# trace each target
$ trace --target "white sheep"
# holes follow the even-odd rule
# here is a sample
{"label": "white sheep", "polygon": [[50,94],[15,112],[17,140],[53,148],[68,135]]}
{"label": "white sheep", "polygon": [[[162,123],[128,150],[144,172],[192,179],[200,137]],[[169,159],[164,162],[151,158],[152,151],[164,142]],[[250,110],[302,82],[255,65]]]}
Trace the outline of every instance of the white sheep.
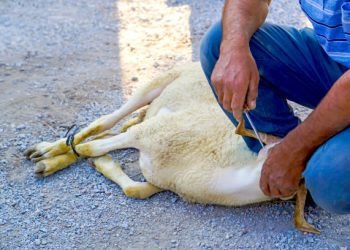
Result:
{"label": "white sheep", "polygon": [[[131,197],[144,199],[164,190],[173,191],[188,201],[207,204],[216,204],[230,206],[238,206],[270,200],[270,198],[264,195],[259,187],[259,181],[262,166],[266,157],[266,151],[258,156],[249,150],[240,136],[235,133],[235,128],[219,107],[200,67],[199,63],[192,63],[173,70],[138,89],[134,95],[122,107],[111,114],[103,116],[75,135],[74,141],[75,149],[81,156],[92,157],[96,169],[108,178],[120,185],[126,195]],[[49,175],[74,163],[78,158],[66,143],[66,139],[62,139],[53,143],[43,142],[28,149],[25,154],[36,163],[36,173],[43,176]],[[121,148],[137,148],[140,152],[139,166],[147,182],[136,182],[130,179],[122,170],[119,164],[112,159],[107,153]],[[297,203],[295,217],[295,224],[300,230],[317,233],[317,229],[307,223],[304,218],[304,205],[306,193],[306,189],[301,187],[297,194]],[[101,133],[111,128],[124,117],[143,107],[150,104],[146,110],[137,118],[129,121],[124,126],[125,132],[115,135]],[[242,134],[253,136],[251,132],[244,129],[244,123],[237,129]],[[273,137],[262,135],[265,142],[269,140],[276,141]],[[93,135],[98,135],[87,142],[83,141]]]}

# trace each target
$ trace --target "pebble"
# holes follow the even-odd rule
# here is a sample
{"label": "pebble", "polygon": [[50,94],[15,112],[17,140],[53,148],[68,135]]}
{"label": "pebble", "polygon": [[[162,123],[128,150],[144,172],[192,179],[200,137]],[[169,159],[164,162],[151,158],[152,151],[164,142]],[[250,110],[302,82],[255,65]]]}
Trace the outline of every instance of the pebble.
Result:
{"label": "pebble", "polygon": [[17,132],[18,131],[25,129],[27,127],[25,125],[21,124],[22,125],[18,125],[16,128]]}
{"label": "pebble", "polygon": [[[0,164],[3,165],[7,165],[8,163],[8,161],[3,159],[1,161],[0,159]],[[3,146],[2,148],[4,148]]]}
{"label": "pebble", "polygon": [[34,240],[35,245],[39,246],[41,244],[41,240],[39,239],[35,239],[35,242]]}
{"label": "pebble", "polygon": [[248,231],[247,230],[243,230],[239,232],[238,235],[241,236],[242,236],[248,233]]}
{"label": "pebble", "polygon": [[307,222],[311,224],[315,223],[314,222],[314,221],[310,216],[308,219],[307,217]]}

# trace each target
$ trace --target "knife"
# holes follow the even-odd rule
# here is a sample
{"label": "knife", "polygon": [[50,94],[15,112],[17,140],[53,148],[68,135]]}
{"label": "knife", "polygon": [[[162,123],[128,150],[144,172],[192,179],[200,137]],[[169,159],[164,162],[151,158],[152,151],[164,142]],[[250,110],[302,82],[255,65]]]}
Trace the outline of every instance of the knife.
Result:
{"label": "knife", "polygon": [[264,145],[260,136],[254,124],[251,119],[249,114],[247,110],[243,111],[243,112],[247,119],[249,123],[252,128],[255,135],[256,135],[257,139],[259,142],[262,148],[264,148]]}

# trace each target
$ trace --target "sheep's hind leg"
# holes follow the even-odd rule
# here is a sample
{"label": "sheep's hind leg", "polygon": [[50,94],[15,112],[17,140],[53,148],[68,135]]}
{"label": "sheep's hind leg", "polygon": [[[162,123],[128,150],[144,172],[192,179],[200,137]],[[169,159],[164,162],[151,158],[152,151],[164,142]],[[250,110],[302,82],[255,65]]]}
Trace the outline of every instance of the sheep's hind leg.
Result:
{"label": "sheep's hind leg", "polygon": [[[122,107],[111,114],[102,116],[75,135],[73,144],[77,145],[89,137],[103,132],[111,128],[119,121],[126,116],[150,103],[159,96],[165,87],[179,76],[181,72],[173,70],[159,77],[139,88],[132,96]],[[61,139],[51,143],[45,142],[29,147],[24,153],[27,157],[35,162],[62,154],[64,154],[70,150],[70,146],[66,146],[66,139]]]}
{"label": "sheep's hind leg", "polygon": [[100,157],[92,159],[92,161],[97,171],[104,175],[106,177],[119,185],[122,189],[125,195],[129,197],[140,199],[145,199],[159,192],[163,191],[162,189],[158,188],[147,182],[137,182],[130,179],[123,171],[118,163],[114,161],[110,155],[105,155]]}
{"label": "sheep's hind leg", "polygon": [[298,229],[304,232],[315,233],[313,234],[318,234],[321,232],[320,231],[306,221],[304,216],[304,212],[305,202],[307,194],[307,190],[305,184],[301,184],[296,194],[296,203],[294,215],[294,223],[297,229]]}
{"label": "sheep's hind leg", "polygon": [[146,115],[147,109],[145,109],[141,111],[140,112],[137,116],[137,117],[131,119],[126,121],[121,127],[120,132],[125,132],[131,127],[142,122],[144,119]]}

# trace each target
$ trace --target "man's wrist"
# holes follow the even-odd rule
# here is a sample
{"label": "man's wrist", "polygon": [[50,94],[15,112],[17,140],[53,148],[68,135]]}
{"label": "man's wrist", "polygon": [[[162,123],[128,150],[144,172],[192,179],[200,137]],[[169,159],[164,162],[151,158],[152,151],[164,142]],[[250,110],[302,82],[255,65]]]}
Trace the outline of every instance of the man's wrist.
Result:
{"label": "man's wrist", "polygon": [[296,155],[302,159],[303,159],[307,160],[317,147],[319,145],[313,145],[312,141],[307,140],[308,136],[305,132],[303,127],[300,126],[290,132],[282,141],[290,153]]}
{"label": "man's wrist", "polygon": [[245,38],[242,36],[237,36],[239,37],[235,37],[228,39],[223,39],[221,43],[220,49],[220,53],[230,52],[235,51],[248,51],[249,49],[249,39]]}

